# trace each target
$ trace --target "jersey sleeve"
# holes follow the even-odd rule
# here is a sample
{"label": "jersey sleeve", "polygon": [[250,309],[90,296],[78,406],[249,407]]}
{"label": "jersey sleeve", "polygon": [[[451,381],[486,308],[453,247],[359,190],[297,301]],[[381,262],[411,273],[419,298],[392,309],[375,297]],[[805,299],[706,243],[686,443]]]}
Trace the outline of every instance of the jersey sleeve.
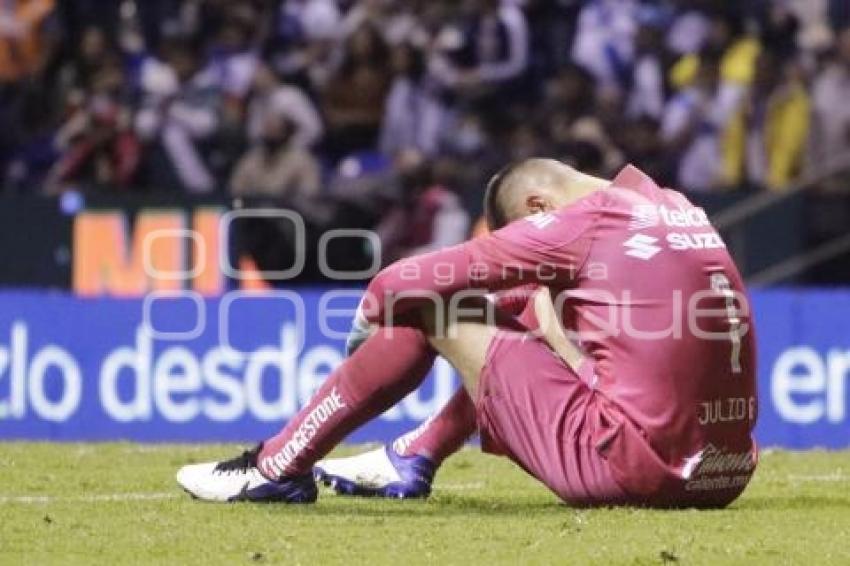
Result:
{"label": "jersey sleeve", "polygon": [[512,316],[519,316],[525,311],[529,304],[540,290],[540,286],[535,284],[528,284],[517,287],[496,292],[490,295],[492,301],[496,308],[503,312]]}
{"label": "jersey sleeve", "polygon": [[374,278],[366,294],[369,305],[363,310],[370,322],[379,323],[385,319],[388,310],[397,315],[440,298],[444,299],[456,293],[470,290],[499,291],[529,284],[565,287],[571,286],[588,255],[592,238],[591,229],[596,216],[585,211],[565,210],[557,214],[541,214],[518,221],[490,235],[442,251],[403,260],[387,268]]}
{"label": "jersey sleeve", "polygon": [[472,263],[473,279],[470,283],[474,286],[478,277],[479,284],[493,291],[529,284],[569,286],[586,260],[590,247],[590,233],[595,215],[566,210],[559,214],[540,214],[515,222],[491,235],[468,243]]}

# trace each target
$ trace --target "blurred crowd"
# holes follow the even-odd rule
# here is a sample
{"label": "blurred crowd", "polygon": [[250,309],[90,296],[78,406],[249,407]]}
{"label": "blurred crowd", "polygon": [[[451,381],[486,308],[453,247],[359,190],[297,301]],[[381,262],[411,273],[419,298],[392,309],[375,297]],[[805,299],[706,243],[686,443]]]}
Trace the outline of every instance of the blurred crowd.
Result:
{"label": "blurred crowd", "polygon": [[808,168],[842,160],[850,147],[850,1],[829,0],[197,0],[1,0],[0,5],[0,172],[3,192],[145,193],[159,191],[266,198],[304,210],[317,224],[371,225],[388,244],[390,258],[465,239],[480,212],[482,188],[488,176],[507,162],[535,155],[559,157],[592,174],[609,175],[631,161],[668,185],[692,191],[783,190]]}

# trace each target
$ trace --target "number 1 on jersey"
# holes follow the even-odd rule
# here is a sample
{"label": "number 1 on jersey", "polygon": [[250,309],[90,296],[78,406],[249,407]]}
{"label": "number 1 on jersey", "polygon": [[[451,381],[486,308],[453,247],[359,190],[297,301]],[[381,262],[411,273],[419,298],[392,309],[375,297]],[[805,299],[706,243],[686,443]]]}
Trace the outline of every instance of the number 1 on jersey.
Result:
{"label": "number 1 on jersey", "polygon": [[721,295],[725,298],[725,302],[729,325],[730,325],[729,336],[731,344],[731,354],[730,359],[732,372],[736,374],[742,373],[742,369],[740,360],[742,340],[742,321],[739,315],[739,311],[735,303],[735,294],[732,288],[729,280],[725,273],[720,272],[711,274],[711,287],[713,291]]}

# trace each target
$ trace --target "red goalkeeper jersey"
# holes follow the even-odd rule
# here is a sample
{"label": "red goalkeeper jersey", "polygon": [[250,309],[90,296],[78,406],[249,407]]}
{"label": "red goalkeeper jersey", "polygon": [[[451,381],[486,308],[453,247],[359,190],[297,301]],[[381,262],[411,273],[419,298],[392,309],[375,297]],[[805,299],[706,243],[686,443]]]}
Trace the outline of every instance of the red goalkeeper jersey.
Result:
{"label": "red goalkeeper jersey", "polygon": [[636,438],[612,456],[612,466],[640,490],[640,475],[653,466],[661,467],[671,490],[721,499],[745,485],[756,467],[756,448],[751,434],[757,417],[755,340],[752,319],[742,279],[723,242],[703,211],[693,205],[680,193],[658,187],[649,177],[630,165],[610,185],[557,212],[535,215],[489,235],[443,251],[402,261],[378,275],[369,289],[380,305],[370,313],[372,321],[381,321],[389,308],[396,314],[429,299],[410,295],[429,291],[447,297],[472,289],[500,290],[532,283],[549,287],[566,330],[593,360],[597,379],[593,387],[640,431]]}

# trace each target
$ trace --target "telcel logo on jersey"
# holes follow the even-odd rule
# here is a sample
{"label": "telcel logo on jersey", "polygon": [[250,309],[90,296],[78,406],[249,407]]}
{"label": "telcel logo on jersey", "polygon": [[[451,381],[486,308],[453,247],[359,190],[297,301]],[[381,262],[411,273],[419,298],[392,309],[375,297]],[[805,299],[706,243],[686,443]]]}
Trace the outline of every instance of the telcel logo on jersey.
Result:
{"label": "telcel logo on jersey", "polygon": [[640,230],[661,225],[673,228],[698,228],[710,226],[711,224],[707,214],[702,208],[694,207],[687,207],[669,208],[664,205],[644,204],[633,207],[630,228],[634,230]]}
{"label": "telcel logo on jersey", "polygon": [[[669,208],[663,205],[646,204],[633,206],[630,228],[634,232],[660,226],[677,229],[694,228],[709,228],[709,230],[695,233],[685,232],[669,232],[664,240],[671,251],[692,251],[722,249],[726,247],[721,237],[711,226],[710,220],[703,209],[696,207],[687,207]],[[663,249],[655,250],[658,239],[644,234],[637,234],[623,245],[629,250],[626,255],[645,260],[650,259]]]}

